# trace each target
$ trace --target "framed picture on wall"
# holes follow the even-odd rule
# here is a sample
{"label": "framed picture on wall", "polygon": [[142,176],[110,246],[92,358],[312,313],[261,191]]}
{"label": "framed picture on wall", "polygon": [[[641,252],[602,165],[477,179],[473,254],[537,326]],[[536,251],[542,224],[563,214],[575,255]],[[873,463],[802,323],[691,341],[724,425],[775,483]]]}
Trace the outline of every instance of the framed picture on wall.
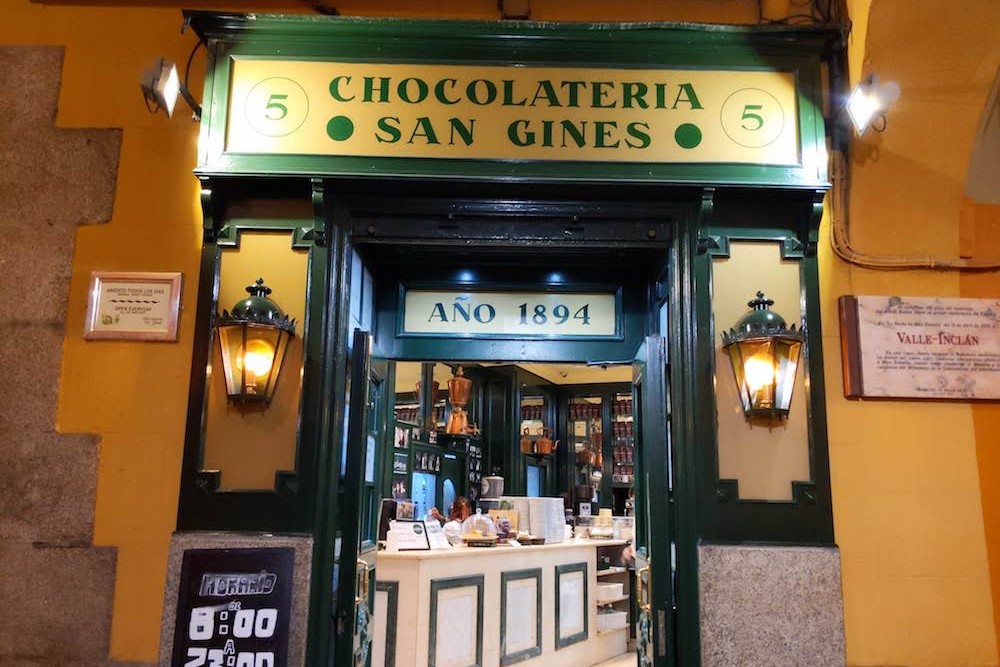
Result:
{"label": "framed picture on wall", "polygon": [[394,430],[394,447],[397,449],[406,449],[409,445],[411,434],[411,427],[405,426],[399,426],[397,425]]}
{"label": "framed picture on wall", "polygon": [[182,273],[122,272],[92,271],[91,275],[84,338],[88,340],[110,339],[156,341],[176,341],[182,281]]}

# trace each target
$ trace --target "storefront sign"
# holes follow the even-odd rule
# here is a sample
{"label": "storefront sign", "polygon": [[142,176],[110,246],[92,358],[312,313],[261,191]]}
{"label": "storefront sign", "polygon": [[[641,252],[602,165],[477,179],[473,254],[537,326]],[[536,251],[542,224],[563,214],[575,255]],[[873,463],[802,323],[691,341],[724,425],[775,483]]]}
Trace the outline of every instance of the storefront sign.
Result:
{"label": "storefront sign", "polygon": [[263,548],[259,549],[195,549],[184,552],[177,612],[172,667],[193,667],[223,665],[230,667],[283,667],[287,661],[294,550],[290,548]]}
{"label": "storefront sign", "polygon": [[883,296],[842,296],[840,302],[845,378],[845,394],[849,397],[882,397],[956,399],[1000,399],[1000,299],[930,298]]}
{"label": "storefront sign", "polygon": [[93,271],[91,277],[85,331],[85,339],[119,339],[176,341],[181,285],[181,273],[132,273]]}
{"label": "storefront sign", "polygon": [[551,338],[617,338],[621,336],[619,295],[615,292],[512,292],[407,289],[405,293],[402,323],[400,334],[473,337]]}
{"label": "storefront sign", "polygon": [[234,59],[226,136],[226,152],[254,154],[675,163],[720,163],[794,165],[800,163],[795,75],[791,72],[444,65],[421,65]]}

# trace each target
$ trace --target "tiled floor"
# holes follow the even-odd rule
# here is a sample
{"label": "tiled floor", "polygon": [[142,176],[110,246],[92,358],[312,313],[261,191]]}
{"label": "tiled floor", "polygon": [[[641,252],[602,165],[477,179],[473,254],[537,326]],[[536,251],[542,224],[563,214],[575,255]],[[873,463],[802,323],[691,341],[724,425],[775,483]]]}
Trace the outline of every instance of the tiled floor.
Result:
{"label": "tiled floor", "polygon": [[637,658],[636,653],[632,652],[628,653],[625,653],[596,665],[595,667],[634,667],[637,663]]}

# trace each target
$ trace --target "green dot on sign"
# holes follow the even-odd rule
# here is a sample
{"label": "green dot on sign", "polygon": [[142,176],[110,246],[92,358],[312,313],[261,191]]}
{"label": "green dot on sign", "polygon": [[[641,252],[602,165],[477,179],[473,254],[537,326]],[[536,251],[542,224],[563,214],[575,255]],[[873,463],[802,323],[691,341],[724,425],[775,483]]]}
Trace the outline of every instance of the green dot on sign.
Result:
{"label": "green dot on sign", "polygon": [[343,141],[351,137],[354,131],[354,125],[350,118],[343,116],[335,116],[328,121],[327,128],[327,133],[330,138],[336,141]]}
{"label": "green dot on sign", "polygon": [[678,145],[683,148],[688,149],[694,148],[700,144],[702,139],[702,133],[698,126],[690,123],[684,123],[677,127],[675,134],[675,140]]}

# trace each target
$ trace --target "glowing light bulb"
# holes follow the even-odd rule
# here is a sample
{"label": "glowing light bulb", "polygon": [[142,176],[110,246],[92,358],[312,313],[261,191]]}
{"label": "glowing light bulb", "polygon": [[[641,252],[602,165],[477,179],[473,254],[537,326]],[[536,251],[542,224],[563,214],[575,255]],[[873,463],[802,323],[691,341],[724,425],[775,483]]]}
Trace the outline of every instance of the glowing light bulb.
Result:
{"label": "glowing light bulb", "polygon": [[166,73],[166,79],[162,82],[163,90],[163,97],[166,105],[166,109],[168,117],[172,116],[180,90],[180,80],[176,66],[171,63],[164,65],[163,69]]}
{"label": "glowing light bulb", "polygon": [[775,369],[768,356],[760,355],[752,355],[744,364],[744,372],[745,380],[751,392],[755,393],[766,387],[774,384],[775,380]]}
{"label": "glowing light bulb", "polygon": [[877,94],[868,86],[857,86],[850,96],[847,105],[848,112],[859,136],[864,134],[875,116],[883,107]]}
{"label": "glowing light bulb", "polygon": [[245,366],[248,373],[246,380],[247,385],[256,385],[256,378],[265,376],[270,372],[275,352],[274,347],[265,341],[257,339],[252,339],[247,342],[245,349],[241,348],[236,359],[236,368],[242,372]]}

